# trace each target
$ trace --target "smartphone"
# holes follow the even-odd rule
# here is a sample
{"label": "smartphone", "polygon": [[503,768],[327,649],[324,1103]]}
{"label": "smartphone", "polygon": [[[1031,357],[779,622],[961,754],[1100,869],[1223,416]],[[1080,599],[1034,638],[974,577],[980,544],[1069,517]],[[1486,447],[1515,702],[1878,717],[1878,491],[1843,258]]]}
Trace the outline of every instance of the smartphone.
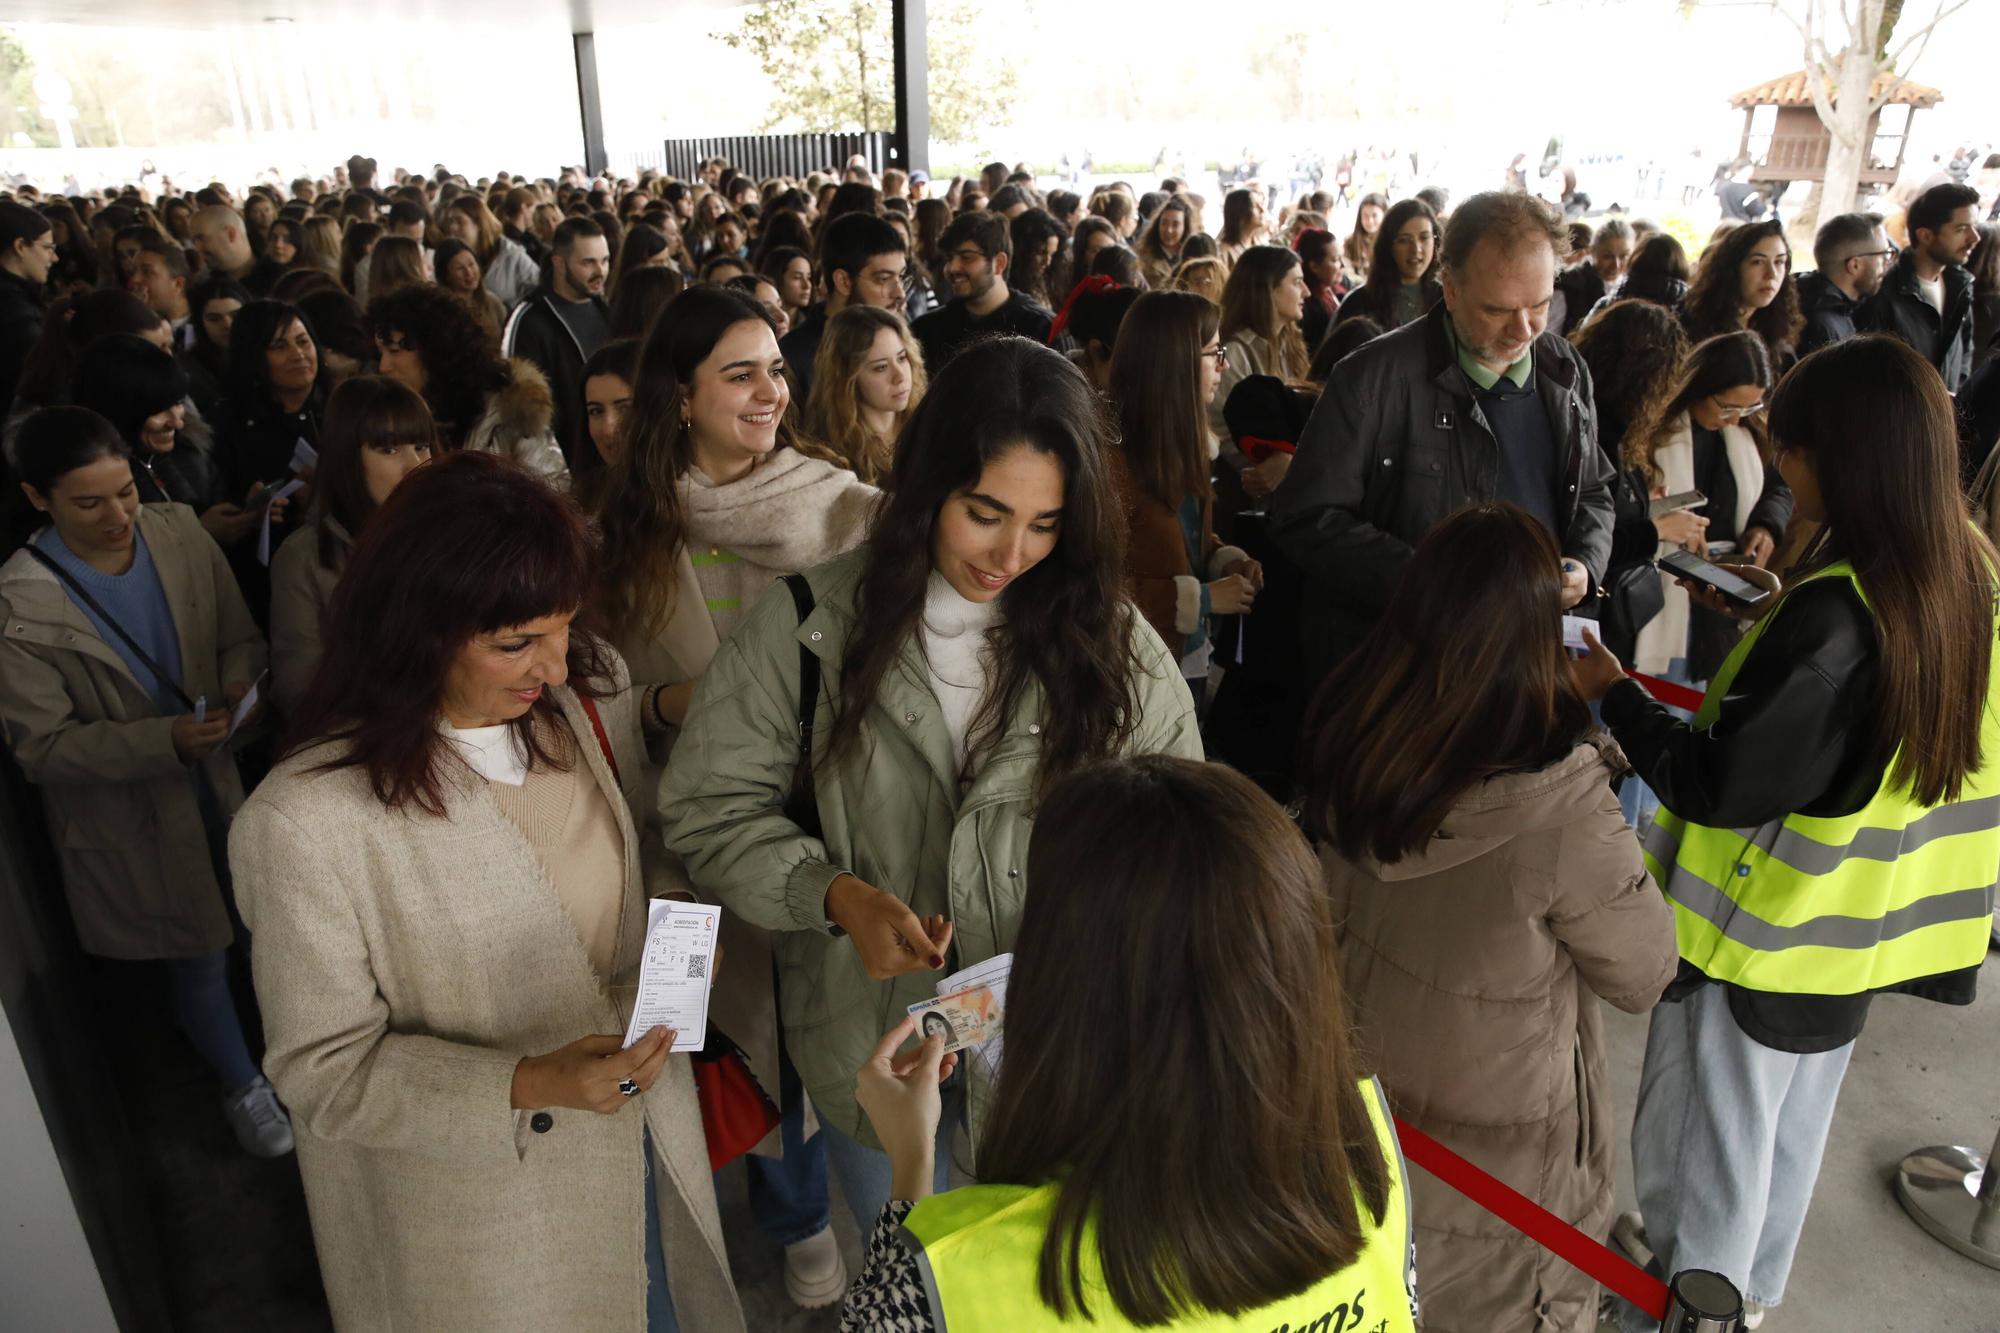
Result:
{"label": "smartphone", "polygon": [[1673,574],[1710,588],[1731,601],[1746,607],[1758,606],[1770,596],[1769,591],[1738,576],[1728,569],[1685,551],[1678,550],[1660,558],[1659,567]]}
{"label": "smartphone", "polygon": [[1708,498],[1698,488],[1679,493],[1651,499],[1648,505],[1648,517],[1656,517],[1682,510],[1696,508],[1706,504]]}

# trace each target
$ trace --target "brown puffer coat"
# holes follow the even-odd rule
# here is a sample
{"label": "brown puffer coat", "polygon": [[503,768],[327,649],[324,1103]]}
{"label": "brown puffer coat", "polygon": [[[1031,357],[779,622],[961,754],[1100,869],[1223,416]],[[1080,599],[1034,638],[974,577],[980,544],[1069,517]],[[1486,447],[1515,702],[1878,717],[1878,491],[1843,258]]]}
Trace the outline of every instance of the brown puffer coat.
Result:
{"label": "brown puffer coat", "polygon": [[[1612,1213],[1615,1151],[1599,997],[1631,1013],[1650,1009],[1676,972],[1677,952],[1670,910],[1647,874],[1609,783],[1624,762],[1613,741],[1598,735],[1542,771],[1496,777],[1460,798],[1426,849],[1393,865],[1347,862],[1330,846],[1321,856],[1340,931],[1341,959],[1364,1057],[1372,1058],[1397,1114],[1594,1237],[1606,1235]],[[1592,1330],[1597,1306],[1595,1284],[1420,1170],[1410,1174],[1425,1333]]]}

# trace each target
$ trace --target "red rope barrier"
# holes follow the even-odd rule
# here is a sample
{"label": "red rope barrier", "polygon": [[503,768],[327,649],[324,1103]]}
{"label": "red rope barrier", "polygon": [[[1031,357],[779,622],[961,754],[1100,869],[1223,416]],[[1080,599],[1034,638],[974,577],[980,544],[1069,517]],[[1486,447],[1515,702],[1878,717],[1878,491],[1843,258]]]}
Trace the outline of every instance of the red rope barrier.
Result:
{"label": "red rope barrier", "polygon": [[1685,685],[1629,670],[1627,674],[1659,702],[1692,712],[1698,711],[1704,699],[1703,692]]}
{"label": "red rope barrier", "polygon": [[1670,1297],[1666,1284],[1418,1130],[1397,1117],[1395,1125],[1404,1155],[1446,1184],[1654,1318],[1665,1318]]}

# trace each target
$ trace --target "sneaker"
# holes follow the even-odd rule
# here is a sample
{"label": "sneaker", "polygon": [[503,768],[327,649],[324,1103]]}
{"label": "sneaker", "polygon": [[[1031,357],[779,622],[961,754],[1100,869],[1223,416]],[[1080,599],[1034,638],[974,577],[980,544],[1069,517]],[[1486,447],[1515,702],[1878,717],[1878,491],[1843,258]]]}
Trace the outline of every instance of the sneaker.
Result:
{"label": "sneaker", "polygon": [[243,1089],[222,1099],[224,1115],[244,1151],[260,1158],[277,1158],[294,1152],[294,1138],[290,1121],[268,1080],[260,1076]]}
{"label": "sneaker", "polygon": [[1652,1271],[1656,1263],[1656,1256],[1648,1241],[1641,1215],[1635,1211],[1620,1214],[1615,1220],[1612,1229],[1612,1242],[1638,1266]]}
{"label": "sneaker", "polygon": [[1747,1330],[1757,1330],[1763,1322],[1766,1310],[1762,1304],[1745,1299],[1744,1314],[1742,1321],[1742,1327]]}
{"label": "sneaker", "polygon": [[817,1309],[829,1306],[841,1299],[847,1285],[848,1274],[831,1226],[811,1237],[785,1247],[785,1286],[792,1300],[803,1309]]}

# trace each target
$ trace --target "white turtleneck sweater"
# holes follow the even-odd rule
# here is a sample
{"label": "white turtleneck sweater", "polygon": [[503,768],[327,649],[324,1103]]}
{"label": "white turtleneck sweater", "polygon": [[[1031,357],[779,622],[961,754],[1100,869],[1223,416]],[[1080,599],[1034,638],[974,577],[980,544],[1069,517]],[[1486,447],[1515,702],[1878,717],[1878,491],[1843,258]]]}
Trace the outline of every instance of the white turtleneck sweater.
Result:
{"label": "white turtleneck sweater", "polygon": [[968,728],[990,688],[994,657],[988,649],[988,632],[1003,619],[998,598],[982,603],[970,601],[957,592],[943,575],[934,569],[930,575],[919,629],[929,682],[952,740],[957,768],[962,780],[968,780]]}

